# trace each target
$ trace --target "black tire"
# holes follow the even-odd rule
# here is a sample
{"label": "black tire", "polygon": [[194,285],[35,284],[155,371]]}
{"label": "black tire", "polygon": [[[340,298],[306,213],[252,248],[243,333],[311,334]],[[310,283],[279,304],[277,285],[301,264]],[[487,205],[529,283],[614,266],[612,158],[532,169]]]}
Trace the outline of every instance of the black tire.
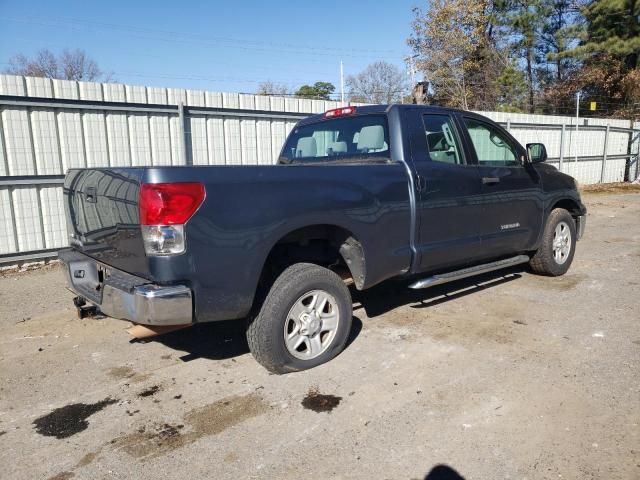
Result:
{"label": "black tire", "polygon": [[[289,267],[275,280],[257,314],[251,319],[247,328],[247,339],[250,350],[257,361],[271,372],[280,374],[309,369],[329,361],[344,349],[351,329],[352,319],[352,300],[348,289],[341,278],[331,270],[313,264],[299,263]],[[326,345],[318,356],[308,359],[296,358],[289,350],[285,341],[285,324],[291,324],[289,314],[294,306],[302,302],[302,298],[314,291],[324,292],[329,294],[336,305],[338,322],[331,339],[325,337]],[[313,337],[328,334],[318,331]]]}
{"label": "black tire", "polygon": [[[574,219],[568,211],[560,208],[555,208],[549,215],[544,230],[540,246],[530,261],[530,266],[535,273],[548,276],[559,276],[565,274],[571,265],[574,256],[576,244],[576,227]],[[557,261],[554,252],[554,240],[556,232],[556,228],[563,223],[568,228],[570,237],[569,252]]]}

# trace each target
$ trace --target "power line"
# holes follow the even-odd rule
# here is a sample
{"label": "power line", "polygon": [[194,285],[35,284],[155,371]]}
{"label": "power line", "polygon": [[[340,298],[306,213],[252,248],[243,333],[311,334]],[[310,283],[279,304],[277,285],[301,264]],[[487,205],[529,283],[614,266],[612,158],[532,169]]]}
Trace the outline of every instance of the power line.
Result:
{"label": "power line", "polygon": [[[291,44],[285,47],[268,47],[269,43],[257,42],[250,42],[243,40],[218,38],[183,34],[179,32],[145,29],[139,27],[119,26],[112,24],[104,24],[87,21],[58,21],[49,19],[41,20],[0,16],[0,20],[54,27],[62,27],[85,31],[97,28],[116,30],[126,35],[136,38],[173,43],[184,43],[238,49],[248,51],[280,52],[296,55],[309,55],[310,53],[314,55],[335,57],[338,52],[355,52],[357,49],[340,50],[327,47],[307,47]],[[373,54],[374,50],[362,50],[362,53],[339,53],[343,57],[360,58],[364,57],[382,59],[390,59],[397,60],[402,57],[400,53],[396,56],[384,56]],[[145,31],[159,34],[152,36],[139,33]],[[237,45],[233,43],[242,43]]]}
{"label": "power line", "polygon": [[353,52],[373,53],[396,54],[402,54],[402,52],[395,50],[381,50],[361,49],[347,48],[325,47],[310,46],[298,44],[269,42],[261,40],[255,41],[230,37],[223,37],[209,36],[197,34],[157,29],[153,29],[146,27],[128,25],[113,23],[101,22],[79,18],[65,17],[30,17],[30,19],[37,18],[45,21],[50,20],[61,22],[66,22],[84,25],[89,24],[102,26],[107,28],[129,30],[133,31],[137,30],[152,33],[159,33],[165,35],[176,35],[199,40],[221,41],[261,46],[268,45],[278,47],[327,51],[342,52],[348,51]]}

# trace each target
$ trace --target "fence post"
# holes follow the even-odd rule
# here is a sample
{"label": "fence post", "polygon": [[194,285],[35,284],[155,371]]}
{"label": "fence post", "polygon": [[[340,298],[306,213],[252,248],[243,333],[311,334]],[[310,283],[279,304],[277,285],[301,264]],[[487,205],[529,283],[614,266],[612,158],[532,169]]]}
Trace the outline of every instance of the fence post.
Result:
{"label": "fence post", "polygon": [[604,183],[605,169],[607,159],[608,139],[610,130],[610,126],[611,125],[607,124],[605,133],[604,148],[602,164],[600,180],[600,183]]}
{"label": "fence post", "polygon": [[[629,139],[627,145],[627,152],[628,156],[625,163],[624,180],[626,182],[632,182],[640,177],[640,168],[639,164],[640,160],[640,130],[635,129],[634,121],[630,119],[630,124]],[[634,155],[633,151],[634,144],[636,147],[636,151]],[[634,167],[632,174],[632,167]]]}
{"label": "fence post", "polygon": [[185,128],[185,121],[184,106],[183,102],[179,102],[178,106],[179,120],[180,143],[182,155],[184,160],[184,165],[190,165],[187,153],[187,132]]}
{"label": "fence post", "polygon": [[[634,177],[629,180],[634,181],[640,177],[640,130],[632,130],[631,135],[632,142],[636,144],[635,161],[635,166]],[[630,146],[630,152],[632,149]],[[633,127],[633,122],[632,125]]]}
{"label": "fence post", "polygon": [[511,129],[511,120],[509,119],[507,119],[506,125],[506,129],[509,133]]}
{"label": "fence post", "polygon": [[561,172],[563,171],[564,149],[565,126],[563,122],[561,130],[560,146],[559,165],[559,171]]}

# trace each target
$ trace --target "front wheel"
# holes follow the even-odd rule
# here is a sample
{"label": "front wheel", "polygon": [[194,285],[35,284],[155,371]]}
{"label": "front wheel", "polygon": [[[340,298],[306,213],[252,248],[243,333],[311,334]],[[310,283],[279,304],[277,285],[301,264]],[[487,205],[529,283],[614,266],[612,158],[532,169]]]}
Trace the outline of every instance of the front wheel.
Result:
{"label": "front wheel", "polygon": [[549,216],[546,223],[540,247],[530,261],[531,268],[536,273],[551,276],[559,276],[565,274],[568,270],[572,262],[575,251],[575,243],[577,238],[575,221],[568,211],[560,208],[552,210]]}
{"label": "front wheel", "polygon": [[350,294],[342,279],[331,270],[313,264],[299,263],[287,268],[274,282],[257,316],[251,320],[247,329],[247,338],[250,350],[258,362],[271,371],[279,374],[312,368],[328,361],[340,353],[344,348],[351,329],[352,317],[352,302]]}

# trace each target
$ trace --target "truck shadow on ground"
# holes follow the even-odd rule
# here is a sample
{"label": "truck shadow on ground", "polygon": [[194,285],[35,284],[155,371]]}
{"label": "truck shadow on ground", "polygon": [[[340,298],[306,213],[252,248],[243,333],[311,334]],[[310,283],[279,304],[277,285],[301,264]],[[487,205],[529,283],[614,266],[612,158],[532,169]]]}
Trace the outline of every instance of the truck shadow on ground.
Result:
{"label": "truck shadow on ground", "polygon": [[354,302],[354,313],[363,308],[368,318],[374,318],[406,305],[410,305],[413,308],[427,308],[447,302],[513,281],[521,278],[523,272],[528,271],[522,266],[517,266],[492,272],[424,289],[414,290],[408,288],[410,281],[392,281],[384,283],[364,291],[351,290]]}
{"label": "truck shadow on ground", "polygon": [[[416,308],[424,308],[450,301],[521,278],[521,273],[526,270],[522,267],[506,269],[421,290],[409,290],[407,281],[397,281],[387,282],[362,292],[351,289],[354,302],[354,313],[363,308],[368,318],[374,318],[406,305]],[[201,358],[216,360],[229,359],[249,353],[245,332],[245,320],[230,320],[196,325],[190,328],[169,333],[148,340],[158,342],[174,350],[186,352],[179,358],[185,362]],[[362,328],[362,321],[355,315],[346,349],[356,339]]]}
{"label": "truck shadow on ground", "polygon": [[[200,358],[215,360],[229,359],[249,353],[249,349],[246,338],[245,329],[246,322],[242,320],[229,320],[202,324],[186,329],[168,333],[148,340],[161,343],[172,349],[187,352],[179,359],[186,362]],[[352,326],[346,348],[356,339],[362,329],[362,321],[354,315],[352,322]]]}
{"label": "truck shadow on ground", "polygon": [[465,480],[457,471],[447,465],[440,464],[433,467],[430,471],[424,478],[424,480]]}

